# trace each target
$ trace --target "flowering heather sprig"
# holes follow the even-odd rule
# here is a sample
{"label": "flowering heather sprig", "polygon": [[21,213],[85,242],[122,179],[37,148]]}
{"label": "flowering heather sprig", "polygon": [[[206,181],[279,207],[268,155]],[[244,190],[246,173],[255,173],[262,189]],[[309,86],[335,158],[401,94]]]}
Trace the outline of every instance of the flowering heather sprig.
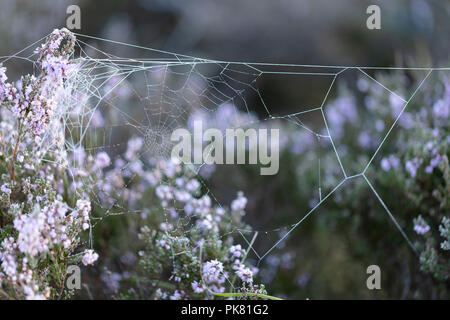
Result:
{"label": "flowering heather sprig", "polygon": [[[0,203],[0,292],[7,297],[33,299],[60,298],[68,296],[64,281],[68,264],[78,263],[83,259],[75,253],[81,242],[80,237],[82,231],[89,228],[91,207],[89,201],[65,187],[67,178],[65,168],[71,155],[64,148],[64,132],[58,119],[51,120],[68,72],[72,65],[69,59],[75,39],[66,29],[54,31],[45,44],[37,50],[41,71],[37,76],[27,75],[22,77],[17,87],[7,82],[6,68],[0,67],[0,108],[2,108],[0,127],[0,146],[3,153],[0,159],[0,173],[2,177]],[[99,256],[91,250],[84,254],[83,261],[92,264]],[[47,132],[52,139],[42,139]],[[48,125],[53,120],[52,133]],[[9,169],[9,174],[3,172],[4,168]],[[74,208],[68,203],[76,203]]]}
{"label": "flowering heather sprig", "polygon": [[7,82],[6,82],[8,78],[6,74],[6,68],[0,65],[0,106],[4,105],[5,106],[9,106],[15,103],[17,103],[17,98],[16,93],[17,95],[17,89],[11,84]]}
{"label": "flowering heather sprig", "polygon": [[0,104],[5,106],[12,111],[19,120],[23,119],[23,125],[31,130],[35,136],[40,136],[45,130],[52,117],[55,107],[58,91],[64,87],[64,82],[69,72],[75,65],[68,59],[72,53],[75,41],[74,36],[66,29],[54,30],[47,41],[39,48],[35,51],[39,56],[39,60],[41,72],[38,76],[28,75],[22,77],[17,87],[7,82],[6,68],[0,66]]}
{"label": "flowering heather sprig", "polygon": [[85,251],[83,254],[82,262],[85,266],[94,264],[94,262],[98,260],[99,255],[92,250],[90,248],[89,250],[85,250]]}
{"label": "flowering heather sprig", "polygon": [[52,58],[62,58],[69,59],[73,52],[74,47],[76,38],[67,28],[63,28],[61,29],[55,29],[50,35],[46,41],[40,47],[35,50],[35,53],[39,54],[39,58],[38,61],[42,64],[43,61]]}
{"label": "flowering heather sprig", "polygon": [[[19,213],[14,220],[13,224],[17,234],[17,239],[10,237],[2,241],[2,251],[0,254],[0,261],[2,261],[2,268],[5,272],[5,276],[0,276],[1,280],[11,283],[16,283],[15,287],[22,289],[27,298],[31,298],[43,289],[35,286],[29,287],[17,281],[28,276],[32,278],[37,276],[33,271],[32,266],[45,255],[51,255],[60,250],[65,250],[72,251],[76,246],[78,241],[77,236],[86,220],[85,211],[82,213],[77,211],[73,211],[69,214],[69,207],[59,199],[41,209],[37,204],[31,213]],[[90,249],[88,257],[83,256],[83,264],[92,264],[99,256]],[[49,292],[50,288],[45,286],[43,290]]]}
{"label": "flowering heather sprig", "polygon": [[206,284],[211,284],[213,283],[222,284],[225,282],[224,269],[223,264],[219,261],[215,259],[210,261],[205,262],[202,266],[202,274],[204,281],[205,279]]}
{"label": "flowering heather sprig", "polygon": [[[147,271],[159,270],[165,266],[153,263],[163,259],[171,262],[172,274],[171,280],[175,282],[177,288],[172,294],[158,295],[159,298],[168,297],[172,299],[195,297],[212,298],[214,293],[224,293],[235,276],[242,282],[252,283],[256,269],[252,269],[244,264],[245,253],[240,244],[232,245],[232,237],[221,240],[221,234],[232,230],[232,219],[239,221],[244,214],[247,201],[242,192],[238,192],[238,197],[232,202],[231,212],[221,207],[214,207],[209,196],[199,194],[201,185],[197,179],[189,177],[189,172],[174,160],[159,163],[158,167],[167,169],[162,172],[157,168],[150,176],[162,178],[170,176],[173,183],[168,184],[166,180],[155,188],[155,192],[160,202],[160,208],[169,213],[169,218],[159,225],[160,234],[156,233],[147,227],[142,228],[140,235],[141,239],[154,239],[152,235],[156,235],[156,242],[148,243],[147,252],[141,252],[141,263]],[[183,231],[177,227],[184,217],[189,217],[195,227],[190,231]],[[171,254],[183,251],[183,258]],[[211,258],[200,265],[199,259],[206,259],[207,257]],[[199,256],[202,252],[206,253],[205,257]],[[211,251],[216,253],[211,256]]]}
{"label": "flowering heather sprig", "polygon": [[236,273],[240,279],[244,282],[251,283],[253,283],[253,273],[249,268],[242,264],[240,264],[236,271]]}
{"label": "flowering heather sprig", "polygon": [[420,214],[418,217],[414,219],[414,229],[419,235],[423,235],[427,233],[430,229],[430,227],[424,220]]}

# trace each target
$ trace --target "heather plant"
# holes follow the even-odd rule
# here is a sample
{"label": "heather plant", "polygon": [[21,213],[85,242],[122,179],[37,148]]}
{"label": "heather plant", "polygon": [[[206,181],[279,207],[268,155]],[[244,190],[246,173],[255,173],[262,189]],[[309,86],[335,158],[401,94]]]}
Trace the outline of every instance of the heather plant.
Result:
{"label": "heather plant", "polygon": [[[133,227],[122,231],[131,237],[134,232],[138,233],[137,241],[142,244],[128,249],[128,259],[123,251],[119,258],[120,261],[128,260],[121,273],[105,269],[101,277],[109,289],[109,294],[120,298],[185,299],[205,299],[224,297],[270,298],[266,293],[264,286],[255,285],[254,277],[259,269],[251,265],[247,257],[252,244],[246,247],[234,241],[237,231],[248,234],[252,229],[243,222],[247,200],[242,193],[238,193],[237,198],[233,200],[229,208],[222,207],[205,191],[202,179],[193,168],[182,164],[176,159],[158,160],[156,164],[144,163],[138,152],[144,143],[141,138],[135,137],[129,140],[126,152],[114,160],[112,168],[103,169],[110,166],[111,162],[108,155],[102,151],[88,161],[87,169],[95,167],[101,169],[95,175],[100,178],[95,182],[97,199],[101,202],[96,210],[101,221],[95,229],[100,233],[112,226],[112,219],[126,219]],[[110,213],[119,210],[126,217],[109,215],[101,208],[107,208]],[[135,257],[133,263],[129,263],[130,254]]]}
{"label": "heather plant", "polygon": [[[445,281],[449,279],[450,265],[448,250],[445,244],[448,226],[448,216],[450,212],[449,138],[450,94],[450,79],[448,73],[438,73],[434,76],[432,73],[398,120],[398,128],[384,149],[382,155],[374,165],[370,174],[374,177],[381,196],[387,204],[393,206],[392,212],[396,212],[401,224],[412,238],[414,248],[417,252],[422,271],[431,274],[437,281]],[[375,108],[380,119],[396,119],[404,105],[394,94],[388,95],[388,99],[373,86],[361,87],[368,92],[367,107]],[[412,84],[408,79],[407,74],[402,73],[397,75],[383,76],[383,81],[392,85],[393,91],[405,93],[424,79],[422,74],[413,75]],[[372,124],[377,127],[377,120]],[[411,233],[413,228],[416,236]],[[395,186],[395,191],[390,190]]]}
{"label": "heather plant", "polygon": [[[201,185],[199,181],[182,170],[180,166],[176,166],[175,172],[180,172],[179,176],[172,176],[170,171],[163,171],[162,177],[165,181],[157,187],[155,191],[160,202],[160,209],[159,220],[160,224],[158,229],[151,229],[144,225],[138,237],[145,240],[146,246],[145,250],[139,252],[141,266],[148,272],[149,279],[158,279],[163,271],[170,273],[169,279],[173,284],[174,292],[159,289],[156,297],[175,299],[206,298],[226,292],[236,293],[235,287],[240,288],[242,284],[248,284],[253,288],[253,276],[257,272],[257,268],[245,264],[248,252],[239,244],[234,244],[233,233],[237,230],[248,231],[242,221],[247,200],[241,192],[232,203],[229,209],[213,204],[210,195],[200,193]],[[168,262],[170,267],[167,271]]]}
{"label": "heather plant", "polygon": [[58,114],[65,111],[59,102],[68,94],[65,82],[67,75],[74,66],[70,59],[73,49],[75,39],[66,29],[54,31],[43,45],[37,49],[39,71],[37,75],[25,75],[15,84],[8,82],[6,67],[0,67],[0,106],[1,110],[0,135],[0,168],[1,180],[0,215],[0,294],[3,298],[28,299],[60,298],[70,296],[70,292],[64,289],[68,266],[82,261],[86,265],[94,263],[98,256],[93,250],[83,250],[83,244],[80,239],[81,233],[90,227],[90,200],[77,193],[71,187],[65,167],[69,156],[64,146],[64,132]]}
{"label": "heather plant", "polygon": [[[325,102],[324,110],[334,142],[348,172],[359,174],[373,155],[387,130],[397,121],[389,137],[365,173],[372,182],[381,199],[398,222],[401,232],[392,222],[387,211],[380,203],[362,177],[358,178],[340,188],[322,206],[322,212],[314,216],[317,225],[316,232],[335,228],[352,240],[347,253],[352,259],[367,260],[371,250],[390,278],[399,274],[392,283],[412,289],[399,294],[416,297],[448,297],[448,284],[450,265],[448,246],[448,219],[450,211],[449,166],[449,153],[450,79],[447,73],[433,72],[426,78],[426,73],[402,72],[383,73],[379,72],[375,75],[378,83],[363,75],[358,78],[357,83],[341,81],[337,87],[336,94]],[[306,130],[297,135],[298,126],[284,125],[288,138],[282,146],[280,165],[283,169],[275,180],[273,192],[280,195],[290,177],[281,175],[283,171],[298,172],[298,182],[290,183],[291,191],[297,198],[290,203],[302,208],[307,203],[306,212],[315,206],[319,201],[317,192],[311,192],[311,186],[317,185],[317,175],[308,173],[317,171],[317,163],[310,160],[318,157],[317,137]],[[282,284],[286,281],[282,270],[294,270],[293,264],[301,262],[295,257],[296,247],[288,244],[281,252],[273,252],[260,272],[263,282],[277,284],[272,289],[275,294],[292,292],[292,286]],[[323,139],[319,139],[320,153],[323,170],[321,187],[330,189],[340,181],[340,168],[335,158],[335,152]],[[299,272],[297,291],[311,281],[313,274]],[[387,254],[386,249],[396,257],[402,257],[408,273],[399,271],[398,261]],[[287,213],[296,211],[280,201],[278,209]],[[404,111],[405,102],[396,93],[412,97]],[[253,173],[249,168],[241,171],[245,179]],[[300,235],[293,234],[292,238],[308,240]],[[425,78],[423,85],[413,96],[414,91]],[[253,185],[265,184],[262,178]],[[252,193],[258,197],[259,192],[256,188]],[[311,233],[307,232],[304,236],[311,237]],[[390,89],[380,87],[380,83]],[[263,201],[257,197],[253,201]],[[326,134],[325,130],[318,133]],[[289,256],[289,262],[284,261]]]}

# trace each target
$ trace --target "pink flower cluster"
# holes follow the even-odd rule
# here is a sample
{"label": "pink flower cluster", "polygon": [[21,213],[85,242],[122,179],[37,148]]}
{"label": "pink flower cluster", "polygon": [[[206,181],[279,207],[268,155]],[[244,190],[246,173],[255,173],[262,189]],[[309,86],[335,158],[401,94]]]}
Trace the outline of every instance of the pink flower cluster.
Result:
{"label": "pink flower cluster", "polygon": [[58,97],[59,90],[64,87],[64,83],[69,71],[74,67],[73,63],[69,61],[69,56],[72,51],[75,40],[68,30],[63,29],[59,30],[54,30],[48,41],[35,51],[39,56],[39,61],[41,70],[41,74],[37,77],[28,75],[22,77],[17,87],[7,82],[6,68],[0,66],[0,105],[4,105],[13,112],[16,117],[36,136],[40,136],[46,129],[55,109],[55,104]]}
{"label": "pink flower cluster", "polygon": [[214,292],[224,292],[225,288],[222,285],[225,281],[228,276],[227,271],[224,272],[224,267],[221,261],[215,260],[205,262],[202,266],[202,276],[205,283],[209,285]]}
{"label": "pink flower cluster", "polygon": [[238,277],[244,282],[251,283],[253,283],[253,275],[257,272],[257,268],[253,268],[253,271],[248,267],[240,261],[244,258],[245,252],[242,247],[238,244],[230,247],[229,251],[231,255],[231,259],[235,259],[234,262],[233,269]]}
{"label": "pink flower cluster", "polygon": [[16,94],[17,90],[14,86],[7,82],[8,77],[6,75],[6,68],[0,66],[0,105],[10,103],[14,101]]}
{"label": "pink flower cluster", "polygon": [[3,283],[14,284],[22,289],[27,299],[32,300],[42,300],[49,297],[50,289],[47,287],[41,290],[39,283],[35,278],[32,267],[30,266],[28,258],[21,259],[17,259],[18,245],[12,236],[3,240],[0,247],[0,258],[2,271],[0,273],[0,287]]}
{"label": "pink flower cluster", "polygon": [[[25,294],[27,298],[33,298],[37,297],[42,298],[47,296],[41,292],[47,292],[49,288],[39,288],[39,286],[30,284],[36,282],[38,275],[34,273],[33,267],[39,258],[48,253],[52,253],[58,248],[63,248],[70,251],[77,243],[77,236],[80,230],[86,228],[85,225],[89,223],[90,202],[85,200],[78,200],[76,210],[71,210],[62,200],[56,200],[42,208],[37,205],[31,213],[19,213],[14,220],[14,228],[18,234],[17,239],[10,237],[4,240],[1,245],[0,256],[1,265],[0,274],[0,282],[7,281],[11,283],[15,283]],[[99,256],[91,250],[88,250],[88,254],[84,253],[83,262],[85,265],[92,264]]]}

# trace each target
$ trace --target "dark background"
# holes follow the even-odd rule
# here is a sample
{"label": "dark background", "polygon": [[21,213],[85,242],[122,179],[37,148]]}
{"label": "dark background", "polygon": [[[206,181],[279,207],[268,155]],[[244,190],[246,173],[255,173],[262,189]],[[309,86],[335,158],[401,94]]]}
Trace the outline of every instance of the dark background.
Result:
{"label": "dark background", "polygon": [[[0,25],[2,32],[1,37],[0,54],[10,54],[27,43],[37,40],[54,28],[65,25],[67,5],[77,4],[81,7],[82,19],[82,33],[169,51],[215,59],[238,61],[341,65],[365,65],[388,66],[399,64],[413,57],[425,65],[430,63],[436,66],[447,61],[450,8],[449,0],[437,0],[354,1],[348,0],[331,1],[321,0],[308,1],[296,0],[230,0],[226,1],[194,0],[179,1],[171,0],[148,0],[132,1],[110,0],[88,1],[63,0],[55,1],[47,0],[35,1],[13,0],[1,0]],[[366,25],[366,7],[371,4],[378,4],[381,8],[381,30],[367,30]]]}

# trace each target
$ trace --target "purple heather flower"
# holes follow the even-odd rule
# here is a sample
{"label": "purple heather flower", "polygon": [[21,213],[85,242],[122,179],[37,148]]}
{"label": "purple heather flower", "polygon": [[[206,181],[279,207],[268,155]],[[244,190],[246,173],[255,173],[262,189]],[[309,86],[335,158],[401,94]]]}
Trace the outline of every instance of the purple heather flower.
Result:
{"label": "purple heather flower", "polygon": [[242,248],[240,244],[236,245],[231,246],[229,250],[233,257],[239,258],[244,255],[244,250]]}
{"label": "purple heather flower", "polygon": [[214,283],[222,283],[225,281],[225,277],[222,275],[224,268],[222,262],[221,262],[217,260],[212,260],[203,264],[202,269],[202,274],[207,284]]}
{"label": "purple heather flower", "polygon": [[430,230],[430,227],[428,225],[424,226],[419,225],[415,225],[414,228],[414,229],[418,234],[422,235],[426,233]]}
{"label": "purple heather flower", "polygon": [[90,249],[86,250],[85,250],[83,254],[82,262],[85,266],[94,264],[95,261],[98,260],[99,255],[92,250]]}
{"label": "purple heather flower", "polygon": [[375,123],[375,127],[378,132],[382,132],[385,128],[385,124],[383,120],[377,120]]}
{"label": "purple heather flower", "polygon": [[238,196],[237,199],[233,200],[231,204],[231,209],[234,211],[239,211],[244,210],[247,204],[247,199],[243,194],[242,192],[238,192]]}
{"label": "purple heather flower", "polygon": [[369,88],[369,83],[367,79],[363,77],[362,77],[357,80],[357,88],[362,92],[367,92],[367,91]]}
{"label": "purple heather flower", "polygon": [[355,105],[355,101],[353,97],[343,97],[335,99],[332,103],[325,107],[327,121],[329,122],[330,128],[333,136],[338,138],[342,137],[343,133],[343,127],[345,123],[349,123],[353,124],[357,122],[358,118],[357,110]]}
{"label": "purple heather flower", "polygon": [[389,160],[387,158],[383,158],[381,161],[381,167],[384,171],[388,171],[392,168],[391,167]]}
{"label": "purple heather flower", "polygon": [[390,169],[394,169],[399,167],[400,163],[400,161],[396,156],[392,155],[390,155],[390,156],[381,160],[381,168],[385,171],[389,171]]}
{"label": "purple heather flower", "polygon": [[397,95],[391,94],[389,97],[389,101],[392,109],[391,114],[394,119],[398,116],[403,109],[405,102],[399,97]]}
{"label": "purple heather flower", "polygon": [[244,282],[251,283],[253,282],[253,272],[247,267],[244,264],[240,264],[236,271],[235,272],[238,277]]}
{"label": "purple heather flower", "polygon": [[422,235],[426,233],[430,230],[430,226],[428,225],[422,217],[420,214],[418,217],[413,220],[414,224],[414,229],[418,234]]}
{"label": "purple heather flower", "polygon": [[449,118],[450,112],[450,103],[449,99],[439,99],[433,106],[433,113],[435,117],[441,120],[446,120]]}
{"label": "purple heather flower", "polygon": [[102,169],[110,165],[111,162],[109,157],[107,153],[105,152],[101,152],[96,155],[95,164],[97,168]]}
{"label": "purple heather flower", "polygon": [[408,160],[405,164],[405,168],[413,178],[416,177],[418,168],[420,167],[423,162],[423,159],[420,159],[416,157],[414,159],[410,160]]}
{"label": "purple heather flower", "polygon": [[425,172],[429,174],[431,174],[436,167],[438,166],[442,159],[442,156],[439,154],[438,153],[435,157],[430,160],[430,164],[425,168]]}
{"label": "purple heather flower", "polygon": [[372,145],[372,139],[368,132],[362,132],[361,133],[358,138],[358,142],[360,146],[364,149],[370,149]]}

